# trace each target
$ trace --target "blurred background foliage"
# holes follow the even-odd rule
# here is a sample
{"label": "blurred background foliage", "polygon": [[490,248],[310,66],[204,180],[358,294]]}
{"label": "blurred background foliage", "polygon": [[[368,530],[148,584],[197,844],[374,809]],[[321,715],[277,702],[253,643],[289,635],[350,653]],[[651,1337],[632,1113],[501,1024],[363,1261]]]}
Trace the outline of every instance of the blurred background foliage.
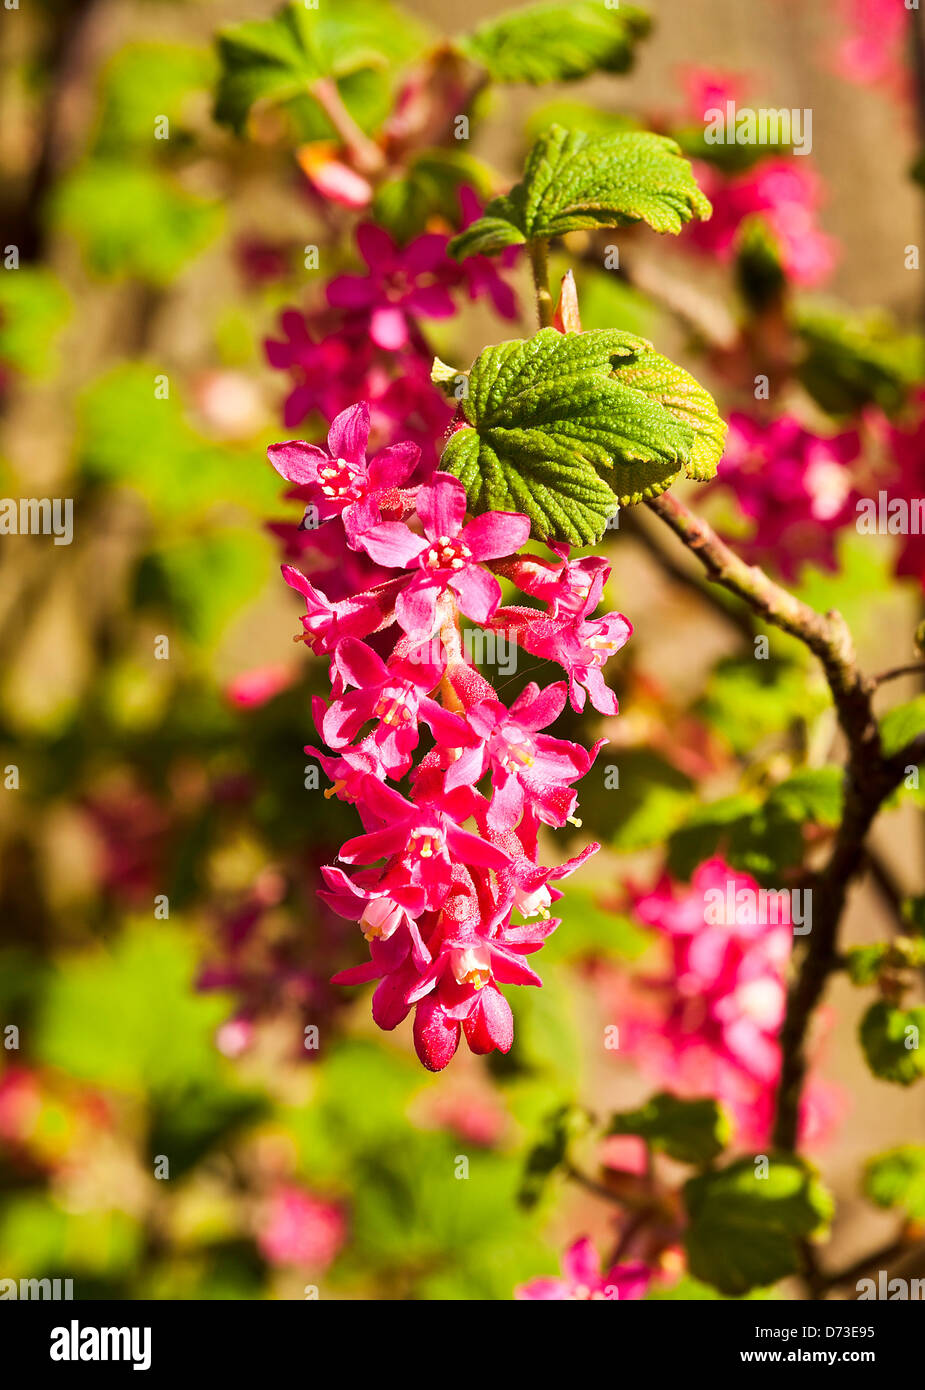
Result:
{"label": "blurred background foliage", "polygon": [[[313,739],[308,699],[324,687],[318,667],[291,644],[298,613],[278,579],[279,545],[266,523],[297,520],[264,456],[280,436],[281,387],[260,349],[280,311],[356,260],[292,160],[292,144],[334,135],[318,103],[282,83],[245,143],[213,119],[217,27],[271,14],[270,0],[37,0],[3,13],[2,247],[18,247],[18,265],[0,270],[0,494],[74,498],[74,544],[57,547],[48,536],[3,537],[0,550],[0,1028],[18,1028],[18,1047],[0,1050],[0,1277],[73,1277],[78,1296],[187,1298],[342,1297],[509,1298],[516,1283],[557,1269],[561,1243],[603,1218],[595,1197],[555,1185],[532,1207],[519,1202],[525,1156],[548,1112],[581,1096],[598,1107],[642,1100],[647,1083],[599,1053],[608,1011],[595,985],[605,965],[643,959],[649,936],[614,903],[618,873],[646,877],[658,850],[681,878],[723,841],[734,864],[772,883],[802,856],[806,821],[823,837],[837,816],[837,789],[825,774],[799,782],[797,753],[831,737],[829,698],[793,642],[772,638],[772,663],[741,662],[741,637],[661,576],[631,533],[612,541],[612,599],[638,626],[616,681],[624,711],[603,765],[619,757],[620,794],[589,777],[573,852],[591,835],[609,850],[567,891],[564,928],[543,951],[544,989],[517,991],[515,1049],[508,1058],[458,1056],[448,1074],[429,1078],[411,1057],[406,1028],[374,1036],[365,1001],[327,984],[330,974],[360,959],[358,940],[314,896],[330,844],[354,832],[349,810],[311,785],[302,746]],[[483,94],[475,151],[416,160],[406,181],[380,187],[375,211],[402,239],[448,205],[462,182],[485,194],[509,180],[529,139],[552,118],[606,130],[632,124],[622,105],[665,105],[666,74],[685,55],[709,62],[733,32],[739,64],[759,64],[767,34],[734,25],[733,10],[663,3],[647,72],[629,85],[616,64],[581,93],[557,86],[539,115],[520,87]],[[341,14],[388,62],[348,64],[338,81],[345,106],[363,130],[376,131],[391,106],[397,69],[446,23],[445,6],[413,0],[394,18],[379,1]],[[807,573],[803,593],[817,607],[836,601],[871,652],[881,651],[890,622],[909,628],[914,604],[891,589],[889,563],[845,542],[838,578]],[[878,356],[863,336],[864,361],[822,314],[805,322],[807,381],[849,400],[879,372],[885,394],[917,373],[892,329]],[[679,333],[665,310],[619,278],[588,266],[581,286],[584,327],[621,326],[670,346]],[[502,330],[484,307],[465,305],[452,324],[429,325],[431,349],[458,362]],[[850,268],[860,265],[867,213],[845,203],[839,172],[858,186],[857,154],[842,149],[833,179]],[[866,263],[851,302],[902,303],[877,266]],[[242,125],[253,93],[227,81],[218,98],[230,123]],[[323,245],[321,268],[305,269],[303,247]],[[502,7],[486,0],[464,17],[471,24]]]}

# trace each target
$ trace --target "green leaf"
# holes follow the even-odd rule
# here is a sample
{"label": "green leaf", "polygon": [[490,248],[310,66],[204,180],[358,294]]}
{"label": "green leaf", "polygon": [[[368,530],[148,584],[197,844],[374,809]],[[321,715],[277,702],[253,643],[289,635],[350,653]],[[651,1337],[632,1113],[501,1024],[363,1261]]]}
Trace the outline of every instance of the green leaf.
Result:
{"label": "green leaf", "polygon": [[493,199],[486,207],[484,215],[450,242],[448,251],[458,259],[474,254],[492,254],[507,245],[548,239],[575,230],[615,227],[643,221],[657,231],[677,234],[691,217],[709,218],[712,210],[676,144],[666,137],[645,132],[593,135],[553,125],[534,145],[527,159],[523,180],[506,195]]}
{"label": "green leaf", "polygon": [[808,1164],[792,1156],[773,1155],[768,1159],[745,1157],[719,1171],[693,1177],[684,1187],[684,1199],[690,1221],[684,1239],[691,1274],[730,1295],[741,1295],[755,1288],[766,1286],[798,1271],[800,1264],[799,1243],[825,1229],[833,1213],[833,1201]]}
{"label": "green leaf", "polygon": [[714,668],[702,699],[698,702],[697,711],[738,754],[753,756],[758,745],[774,736],[788,733],[792,727],[811,720],[831,702],[826,683],[800,665],[773,658],[743,661],[739,658],[727,658]]}
{"label": "green leaf", "polygon": [[844,774],[840,768],[828,765],[820,768],[802,768],[773,788],[765,808],[798,822],[810,822],[829,827],[837,826],[842,820],[844,797]]}
{"label": "green leaf", "polygon": [[925,1006],[906,1010],[880,999],[870,1007],[862,1019],[859,1030],[860,1041],[869,1067],[875,1076],[902,1086],[911,1085],[925,1073],[925,1046],[922,1041],[925,1030]]}
{"label": "green leaf", "polygon": [[564,1105],[546,1117],[540,1137],[528,1153],[518,1199],[521,1206],[528,1210],[537,1205],[551,1176],[566,1162],[573,1141],[588,1130],[588,1118],[586,1112],[573,1105]]}
{"label": "green leaf", "polygon": [[920,695],[913,700],[893,708],[882,719],[880,725],[881,740],[884,753],[888,758],[898,753],[910,742],[925,731],[925,695]]}
{"label": "green leaf", "polygon": [[920,335],[902,333],[888,315],[878,312],[855,313],[837,304],[810,302],[801,305],[797,311],[795,326],[803,345],[804,354],[798,370],[802,383],[824,410],[835,415],[853,414],[868,404],[876,404],[888,413],[895,413],[904,403],[910,390],[925,374],[925,340]]}
{"label": "green leaf", "polygon": [[383,0],[372,6],[365,0],[324,0],[314,9],[294,0],[269,20],[245,22],[222,30],[217,39],[220,73],[215,102],[215,119],[242,135],[254,104],[283,102],[305,95],[312,84],[323,78],[341,78],[369,68],[381,68],[412,57],[420,45],[421,28],[412,19]]}
{"label": "green leaf", "polygon": [[197,523],[213,508],[221,508],[227,525],[227,507],[237,504],[257,516],[266,515],[278,498],[278,484],[258,449],[243,449],[215,443],[198,433],[188,422],[172,380],[169,399],[155,396],[155,379],[161,368],[135,362],[121,365],[91,384],[79,403],[78,456],[82,476],[106,485],[122,484],[135,490],[146,500],[156,519],[169,523],[173,534],[180,525]]}
{"label": "green leaf", "polygon": [[853,984],[866,985],[873,983],[878,977],[887,957],[890,953],[889,943],[871,943],[851,948],[846,953],[848,974]]}
{"label": "green leaf", "polygon": [[140,573],[137,589],[139,602],[160,600],[165,603],[181,630],[200,649],[210,649],[261,590],[273,566],[273,553],[266,536],[254,530],[225,527],[216,533],[174,537],[146,557]]}
{"label": "green leaf", "polygon": [[48,269],[23,266],[15,271],[0,270],[0,363],[29,375],[40,375],[53,367],[55,339],[70,314],[70,302],[66,291],[56,276]]}
{"label": "green leaf", "polygon": [[166,174],[144,166],[106,157],[89,161],[65,179],[58,188],[52,208],[59,227],[79,240],[89,267],[103,276],[134,276],[153,284],[164,284],[173,279],[185,263],[205,248],[218,232],[222,221],[221,206],[190,194]]}
{"label": "green leaf", "polygon": [[[157,118],[167,116],[169,123],[169,150],[173,149],[182,131],[182,122],[194,93],[209,89],[214,73],[214,57],[208,49],[172,43],[143,42],[126,45],[118,50],[105,67],[101,82],[101,99],[94,153],[116,156],[132,149],[144,155],[151,154]],[[154,147],[158,152],[168,153],[162,144]]]}
{"label": "green leaf", "polygon": [[665,1092],[654,1095],[644,1106],[636,1110],[614,1114],[607,1133],[615,1135],[634,1135],[645,1139],[652,1149],[663,1152],[677,1161],[700,1166],[714,1161],[727,1145],[731,1136],[730,1121],[720,1105],[713,1099],[686,1100]]}
{"label": "green leaf", "polygon": [[597,0],[574,0],[569,4],[543,3],[505,13],[481,25],[473,34],[456,39],[456,44],[470,59],[486,68],[491,78],[497,82],[539,85],[548,82],[577,80],[596,70],[622,74],[632,65],[634,44],[648,33],[650,22],[646,14],[632,5],[609,9]]}
{"label": "green leaf", "polygon": [[108,950],[99,949],[65,958],[49,981],[43,998],[36,1039],[38,1059],[78,1079],[130,1090],[165,1094],[192,1083],[193,1079],[213,1080],[221,1074],[221,1059],[213,1044],[214,1030],[227,1015],[228,999],[220,995],[198,993],[192,988],[197,969],[196,950],[189,935],[173,924],[149,919],[126,930]]}
{"label": "green leaf", "polygon": [[562,918],[566,928],[553,934],[544,947],[546,962],[573,961],[594,957],[610,959],[634,960],[644,952],[650,943],[652,937],[627,915],[601,904],[599,898],[606,900],[607,892],[612,893],[612,884],[597,889],[578,885],[570,881],[564,885],[564,896],[557,904],[557,914]]}
{"label": "green leaf", "polygon": [[676,420],[690,426],[693,436],[693,445],[684,466],[687,477],[705,482],[715,476],[725,446],[726,426],[719,415],[713,397],[684,370],[668,359],[652,351],[619,369],[620,380],[658,403]]}
{"label": "green leaf", "polygon": [[913,1221],[925,1221],[925,1145],[903,1145],[871,1159],[866,1165],[863,1183],[864,1192],[876,1205],[886,1208],[902,1208]]}
{"label": "green leaf", "polygon": [[377,187],[372,210],[374,218],[401,242],[405,242],[424,231],[429,219],[437,217],[453,226],[458,226],[461,219],[459,191],[464,184],[472,187],[484,198],[491,184],[491,175],[484,165],[465,153],[451,150],[422,151],[402,175],[384,181]]}
{"label": "green leaf", "polygon": [[760,881],[777,881],[782,871],[800,862],[804,850],[803,827],[807,822],[830,826],[840,823],[842,807],[842,774],[835,766],[818,769],[802,769],[772,789],[762,804],[753,793],[730,796],[695,808],[671,834],[668,843],[668,866],[672,873],[686,880],[703,860],[720,851],[731,867],[753,875]]}
{"label": "green leaf", "polygon": [[915,895],[905,899],[902,904],[902,915],[907,924],[909,929],[916,937],[921,936],[925,937],[925,895]]}
{"label": "green leaf", "polygon": [[[530,340],[515,340],[484,349],[473,365],[461,407],[467,424],[449,437],[440,466],[464,481],[471,511],[512,510],[529,515],[534,536],[584,544],[598,540],[617,508],[664,492],[682,467],[699,468],[709,447],[683,405],[685,394],[703,411],[706,392],[677,368],[675,393],[663,401],[654,383],[665,380],[664,362],[644,340],[612,329],[565,335],[547,327]],[[643,367],[647,355],[656,359],[652,372],[647,374]]]}

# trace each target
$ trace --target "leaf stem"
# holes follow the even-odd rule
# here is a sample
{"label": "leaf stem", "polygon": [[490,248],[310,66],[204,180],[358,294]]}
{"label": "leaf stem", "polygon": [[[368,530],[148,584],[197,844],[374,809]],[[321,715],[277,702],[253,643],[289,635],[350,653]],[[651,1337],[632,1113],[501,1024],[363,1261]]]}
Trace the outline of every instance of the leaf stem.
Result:
{"label": "leaf stem", "polygon": [[529,242],[529,251],[535,291],[538,316],[541,328],[552,325],[555,312],[555,307],[548,283],[548,241],[541,238]]}
{"label": "leaf stem", "polygon": [[319,78],[309,86],[309,91],[322,108],[344,145],[353,158],[359,171],[365,174],[379,174],[385,169],[385,157],[381,149],[358,125],[344,103],[335,80],[328,78]]}

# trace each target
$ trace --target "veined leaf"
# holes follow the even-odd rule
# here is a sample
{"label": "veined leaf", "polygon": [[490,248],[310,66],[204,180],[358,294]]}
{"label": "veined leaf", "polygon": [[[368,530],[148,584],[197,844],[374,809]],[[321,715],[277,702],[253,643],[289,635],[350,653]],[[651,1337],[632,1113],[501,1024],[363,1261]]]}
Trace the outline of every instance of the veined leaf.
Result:
{"label": "veined leaf", "polygon": [[859,1034],[865,1057],[872,1073],[878,1078],[908,1087],[925,1074],[925,1008],[919,1007],[905,1010],[882,999],[870,1006],[860,1023]]}
{"label": "veined leaf", "polygon": [[579,79],[597,70],[620,74],[632,65],[634,44],[649,32],[649,16],[631,5],[608,9],[597,0],[580,0],[576,3],[543,3],[503,14],[479,26],[472,34],[459,38],[456,43],[468,57],[485,68],[496,82],[538,84]]}
{"label": "veined leaf", "polygon": [[412,57],[418,46],[420,27],[384,0],[372,7],[364,0],[323,0],[315,10],[294,1],[268,20],[247,22],[224,29],[216,39],[221,69],[215,103],[215,119],[242,134],[252,107],[259,101],[283,102],[305,94],[312,83],[322,78],[340,78],[366,68],[377,68]]}
{"label": "veined leaf", "polygon": [[866,1166],[863,1185],[866,1195],[880,1207],[889,1208],[902,1207],[914,1221],[925,1220],[925,1145],[904,1145],[884,1153],[870,1160]]}
{"label": "veined leaf", "polygon": [[744,1157],[724,1169],[693,1178],[684,1187],[684,1198],[690,1220],[685,1236],[690,1273],[728,1294],[740,1295],[795,1273],[799,1266],[799,1242],[823,1230],[832,1217],[833,1201],[807,1163],[793,1156],[773,1155],[767,1158]]}
{"label": "veined leaf", "polygon": [[632,1135],[641,1137],[655,1150],[664,1152],[676,1161],[699,1165],[710,1163],[720,1155],[731,1137],[730,1121],[720,1105],[713,1098],[683,1099],[666,1092],[659,1092],[637,1110],[617,1113],[612,1116],[608,1133],[616,1135]]}
{"label": "veined leaf", "polygon": [[461,407],[468,424],[449,437],[440,466],[464,481],[471,511],[514,510],[530,516],[534,536],[584,544],[596,542],[618,507],[660,494],[683,468],[705,477],[721,423],[708,394],[680,369],[653,352],[647,341],[613,329],[566,335],[547,327],[529,340],[515,340],[484,349],[473,366]]}
{"label": "veined leaf", "polygon": [[511,244],[547,239],[577,230],[621,226],[643,220],[656,231],[677,234],[691,217],[710,218],[711,206],[696,184],[690,165],[674,141],[645,131],[594,135],[553,125],[534,145],[527,159],[523,180],[508,193],[489,201],[483,216],[450,241],[449,252],[458,259],[474,254],[491,254]]}

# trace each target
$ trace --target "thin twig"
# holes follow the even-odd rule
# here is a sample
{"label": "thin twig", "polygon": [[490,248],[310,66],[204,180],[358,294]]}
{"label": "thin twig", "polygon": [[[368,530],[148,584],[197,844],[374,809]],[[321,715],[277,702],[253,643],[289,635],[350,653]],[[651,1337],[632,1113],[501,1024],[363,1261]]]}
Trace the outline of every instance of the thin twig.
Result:
{"label": "thin twig", "polygon": [[849,886],[865,863],[865,838],[883,801],[901,780],[905,767],[925,752],[925,740],[918,739],[891,758],[884,758],[877,722],[872,709],[873,684],[859,670],[851,635],[841,616],[834,611],[821,615],[777,584],[758,567],[747,565],[700,519],[693,515],[670,493],[648,503],[701,562],[709,575],[774,625],[802,641],[820,660],[831,690],[839,723],[848,745],[844,811],[829,860],[812,881],[816,904],[812,933],[802,941],[800,962],[788,994],[787,1009],[780,1036],[781,1062],[773,1140],[776,1147],[792,1151],[796,1146],[801,1096],[808,1063],[806,1051],[808,1026],[831,973],[839,966],[838,930]]}
{"label": "thin twig", "polygon": [[921,675],[925,674],[925,662],[916,662],[889,669],[871,678],[871,682],[874,687],[878,687],[892,680],[908,675],[917,674]]}

